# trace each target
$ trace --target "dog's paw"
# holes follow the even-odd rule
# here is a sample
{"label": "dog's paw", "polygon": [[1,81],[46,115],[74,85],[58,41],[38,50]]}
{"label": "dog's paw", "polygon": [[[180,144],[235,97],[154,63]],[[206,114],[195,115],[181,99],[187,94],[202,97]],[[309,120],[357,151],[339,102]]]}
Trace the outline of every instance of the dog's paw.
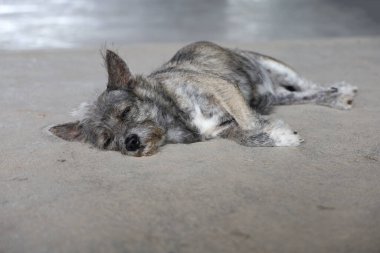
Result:
{"label": "dog's paw", "polygon": [[281,120],[277,120],[273,122],[268,126],[267,126],[265,131],[273,141],[274,142],[274,146],[299,146],[303,141],[303,140],[298,134],[296,131],[291,130],[289,126],[282,121]]}
{"label": "dog's paw", "polygon": [[330,87],[329,93],[332,99],[329,101],[328,105],[331,107],[342,110],[348,110],[352,108],[354,98],[358,91],[357,87],[352,85],[345,82],[339,82]]}

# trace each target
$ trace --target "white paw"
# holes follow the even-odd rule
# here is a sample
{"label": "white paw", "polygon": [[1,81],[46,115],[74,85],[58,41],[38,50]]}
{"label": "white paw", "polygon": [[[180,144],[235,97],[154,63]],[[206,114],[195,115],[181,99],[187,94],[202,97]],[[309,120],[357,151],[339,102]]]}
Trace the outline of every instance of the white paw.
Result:
{"label": "white paw", "polygon": [[268,126],[267,126],[265,130],[273,141],[275,146],[298,146],[303,140],[296,132],[290,129],[290,127],[280,120],[277,120],[273,122]]}
{"label": "white paw", "polygon": [[331,101],[330,105],[331,107],[343,110],[347,110],[352,108],[353,101],[358,89],[357,87],[345,82],[340,82],[336,84],[335,84],[330,88],[335,99]]}

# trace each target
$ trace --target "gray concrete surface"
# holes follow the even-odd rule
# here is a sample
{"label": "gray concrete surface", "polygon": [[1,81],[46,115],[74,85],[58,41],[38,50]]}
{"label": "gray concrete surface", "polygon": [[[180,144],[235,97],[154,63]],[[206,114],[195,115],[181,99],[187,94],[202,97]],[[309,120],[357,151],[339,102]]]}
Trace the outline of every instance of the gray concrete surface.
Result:
{"label": "gray concrete surface", "polygon": [[329,38],[380,35],[380,1],[376,0],[206,0],[77,0],[73,1],[69,0],[49,1],[41,0],[0,0],[0,48],[13,49],[52,48],[67,48],[89,46],[98,47],[106,42],[119,44],[128,43],[187,42],[197,40],[214,40],[226,42],[246,42],[284,39],[317,38]]}
{"label": "gray concrete surface", "polygon": [[[307,140],[298,148],[247,148],[225,140],[218,140],[188,145],[167,145],[155,156],[144,158],[127,157],[115,152],[98,151],[85,144],[64,142],[44,132],[47,125],[71,120],[68,112],[82,101],[93,98],[106,84],[106,76],[98,49],[51,50],[16,52],[0,51],[0,139],[0,252],[199,252],[343,252],[380,252],[380,88],[379,84],[380,38],[364,39],[351,39],[257,43],[242,46],[278,57],[290,63],[306,76],[322,83],[344,79],[358,86],[360,90],[353,111],[341,111],[310,105],[279,107],[274,115],[285,120]],[[179,46],[175,44],[118,47],[120,54],[127,59],[133,71],[146,73],[172,55]]]}

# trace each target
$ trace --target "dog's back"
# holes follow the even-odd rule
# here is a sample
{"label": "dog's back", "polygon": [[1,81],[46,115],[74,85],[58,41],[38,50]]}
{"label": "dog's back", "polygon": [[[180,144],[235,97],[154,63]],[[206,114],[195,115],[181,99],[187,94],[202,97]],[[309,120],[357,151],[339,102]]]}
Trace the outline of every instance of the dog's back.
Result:
{"label": "dog's back", "polygon": [[[270,111],[271,106],[270,99],[272,87],[270,83],[270,78],[266,72],[258,62],[253,57],[249,57],[242,51],[225,48],[210,42],[201,41],[193,43],[182,48],[164,65],[149,76],[153,77],[167,73],[180,73],[183,75],[191,73],[225,80],[228,86],[233,86],[239,89],[241,94],[248,104],[260,113],[266,113]],[[229,91],[231,87],[224,87]]]}

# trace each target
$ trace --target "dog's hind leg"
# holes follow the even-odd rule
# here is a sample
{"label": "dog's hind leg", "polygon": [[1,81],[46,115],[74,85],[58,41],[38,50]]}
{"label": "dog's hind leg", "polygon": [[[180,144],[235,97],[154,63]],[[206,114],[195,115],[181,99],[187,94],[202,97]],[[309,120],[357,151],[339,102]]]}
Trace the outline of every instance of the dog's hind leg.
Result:
{"label": "dog's hind leg", "polygon": [[358,88],[345,82],[336,83],[326,86],[320,85],[306,79],[301,76],[289,66],[282,62],[270,57],[250,52],[253,56],[269,74],[274,84],[275,97],[273,103],[275,105],[303,104],[308,103],[313,103],[344,110],[350,109],[352,106],[353,100],[357,92]]}
{"label": "dog's hind leg", "polygon": [[244,50],[236,50],[236,54],[237,53],[247,58],[251,61],[257,62],[268,74],[273,84],[273,89],[278,88],[279,86],[289,91],[299,91],[311,89],[319,85],[317,85],[304,79],[291,67],[285,63],[272,57],[260,54],[255,52]]}
{"label": "dog's hind leg", "polygon": [[352,107],[353,101],[357,91],[357,88],[346,83],[342,82],[343,83],[337,83],[329,87],[320,87],[303,91],[297,91],[291,92],[287,90],[281,89],[276,90],[274,102],[273,101],[274,105],[282,105],[299,104],[314,103],[320,105],[328,106],[334,108],[344,110],[350,109]]}

